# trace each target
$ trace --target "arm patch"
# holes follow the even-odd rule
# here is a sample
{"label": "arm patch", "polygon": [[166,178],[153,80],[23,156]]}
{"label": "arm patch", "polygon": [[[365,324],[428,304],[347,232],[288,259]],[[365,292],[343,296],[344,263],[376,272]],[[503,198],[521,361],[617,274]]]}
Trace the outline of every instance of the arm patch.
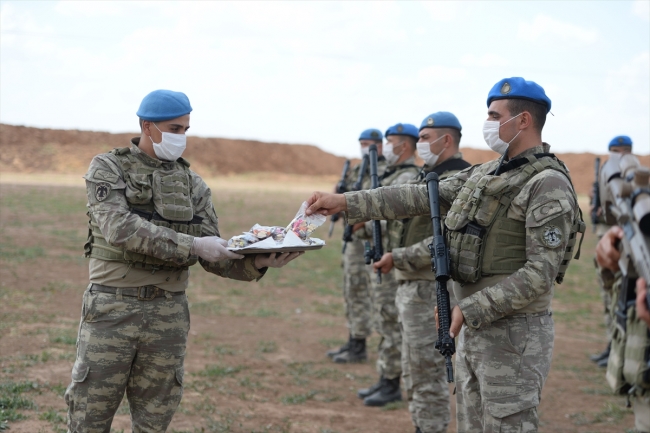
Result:
{"label": "arm patch", "polygon": [[571,210],[571,207],[567,199],[552,199],[537,205],[529,211],[529,215],[526,222],[526,227],[539,227],[553,219]]}

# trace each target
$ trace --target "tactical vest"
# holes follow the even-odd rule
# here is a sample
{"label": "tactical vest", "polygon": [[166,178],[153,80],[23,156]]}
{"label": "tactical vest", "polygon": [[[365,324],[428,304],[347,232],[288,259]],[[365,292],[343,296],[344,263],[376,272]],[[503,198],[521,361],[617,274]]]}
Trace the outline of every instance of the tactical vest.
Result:
{"label": "tactical vest", "polygon": [[[410,164],[405,164],[395,167],[395,171],[389,171],[389,168],[380,178],[380,186],[391,186],[395,180],[406,172],[412,173],[412,177],[415,178],[420,170],[420,167]],[[405,220],[388,220],[386,232],[387,236],[387,243],[386,251],[390,252],[394,248],[399,247],[399,241],[402,236],[404,223]]]}
{"label": "tactical vest", "polygon": [[[452,279],[460,283],[474,283],[484,276],[499,274],[511,274],[524,266],[526,262],[526,234],[525,221],[517,221],[507,218],[507,212],[512,201],[533,176],[547,169],[557,170],[563,174],[571,181],[568,171],[563,163],[550,154],[541,154],[545,156],[530,155],[517,161],[525,162],[525,167],[518,174],[507,179],[477,171],[472,174],[462,187],[445,219],[446,239],[450,254],[450,267]],[[585,226],[580,211],[574,219],[565,253],[556,278],[556,283],[561,283],[572,256],[578,232],[584,234]],[[579,259],[580,245],[575,257]]]}
{"label": "tactical vest", "polygon": [[[188,163],[181,158],[174,164],[174,168],[170,169],[149,166],[141,162],[128,147],[115,149],[110,152],[119,163],[126,184],[125,195],[131,212],[157,226],[165,227],[175,231],[193,236],[201,236],[202,218],[193,214],[192,197],[192,183]],[[109,244],[103,236],[93,215],[89,212],[89,229],[87,242],[84,246],[86,257],[125,263],[131,267],[155,271],[185,269],[197,263],[198,257],[191,254],[185,263],[181,264],[134,252]]]}

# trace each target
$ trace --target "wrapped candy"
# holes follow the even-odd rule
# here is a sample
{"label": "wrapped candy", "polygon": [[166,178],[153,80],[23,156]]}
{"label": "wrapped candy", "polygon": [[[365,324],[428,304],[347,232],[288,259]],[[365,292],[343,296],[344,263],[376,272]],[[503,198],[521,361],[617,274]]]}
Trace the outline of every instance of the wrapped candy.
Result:
{"label": "wrapped candy", "polygon": [[286,231],[292,231],[303,241],[308,239],[314,230],[326,221],[326,217],[320,214],[316,214],[311,216],[306,216],[305,211],[307,208],[307,203],[303,202],[298,212],[294,218],[289,224],[286,229]]}

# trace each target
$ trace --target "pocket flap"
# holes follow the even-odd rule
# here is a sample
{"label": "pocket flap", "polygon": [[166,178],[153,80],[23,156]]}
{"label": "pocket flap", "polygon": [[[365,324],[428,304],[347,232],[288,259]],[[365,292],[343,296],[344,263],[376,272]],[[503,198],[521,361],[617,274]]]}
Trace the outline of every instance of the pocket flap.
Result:
{"label": "pocket flap", "polygon": [[75,362],[72,372],[72,378],[73,382],[77,382],[77,383],[85,381],[89,372],[89,367],[85,363],[79,362]]}
{"label": "pocket flap", "polygon": [[[539,405],[539,393],[537,389],[528,386],[524,388],[516,385],[503,385],[501,386],[490,386],[492,395],[486,396],[486,409],[491,416],[495,418],[503,418],[537,406]],[[499,391],[505,391],[501,394]]]}

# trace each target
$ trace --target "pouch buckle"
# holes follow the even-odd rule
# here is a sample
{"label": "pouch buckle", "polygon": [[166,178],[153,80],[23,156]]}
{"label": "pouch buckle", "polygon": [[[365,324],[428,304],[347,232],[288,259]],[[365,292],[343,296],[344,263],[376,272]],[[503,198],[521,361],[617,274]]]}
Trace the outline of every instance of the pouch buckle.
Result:
{"label": "pouch buckle", "polygon": [[159,289],[155,286],[138,286],[138,292],[137,299],[140,301],[150,301],[156,298],[158,294]]}

